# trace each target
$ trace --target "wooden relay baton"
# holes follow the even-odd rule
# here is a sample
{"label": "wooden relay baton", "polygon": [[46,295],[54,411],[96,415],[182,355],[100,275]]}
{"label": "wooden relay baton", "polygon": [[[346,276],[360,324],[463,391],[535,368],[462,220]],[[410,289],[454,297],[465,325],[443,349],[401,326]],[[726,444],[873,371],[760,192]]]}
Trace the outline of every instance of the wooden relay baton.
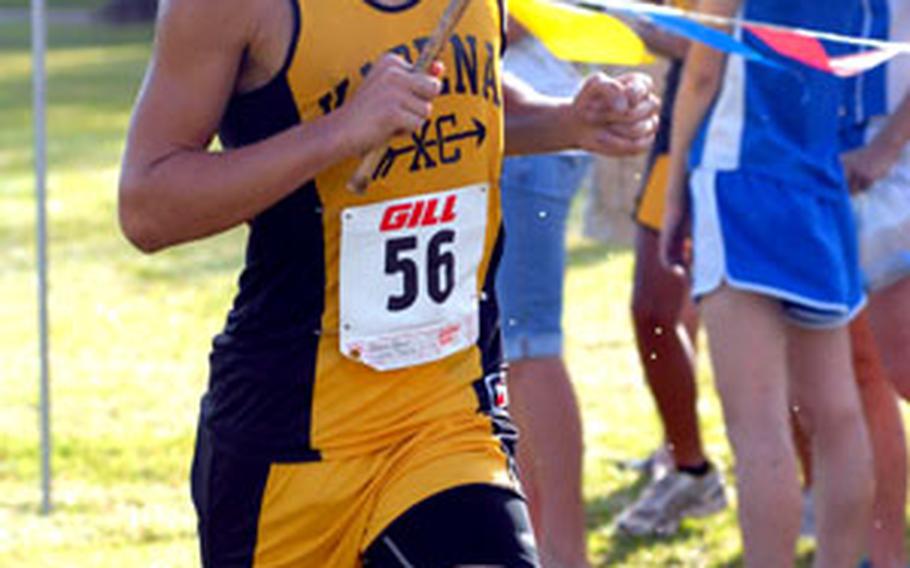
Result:
{"label": "wooden relay baton", "polygon": [[[450,0],[433,33],[421,51],[414,67],[414,73],[426,73],[437,58],[463,15],[470,0]],[[370,151],[362,160],[354,174],[348,182],[346,187],[352,192],[358,194],[364,193],[387,150],[386,144]]]}

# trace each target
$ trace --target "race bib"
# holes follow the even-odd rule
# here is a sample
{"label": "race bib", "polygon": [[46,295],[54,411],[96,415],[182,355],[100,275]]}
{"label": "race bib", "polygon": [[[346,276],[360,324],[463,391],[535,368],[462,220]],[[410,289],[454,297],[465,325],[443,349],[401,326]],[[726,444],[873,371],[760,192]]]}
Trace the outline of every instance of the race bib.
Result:
{"label": "race bib", "polygon": [[488,185],[480,184],[458,189],[345,209],[342,213],[340,273],[340,349],[343,355],[381,371],[400,369],[438,360],[476,344],[479,331],[478,300],[478,273],[486,240]]}

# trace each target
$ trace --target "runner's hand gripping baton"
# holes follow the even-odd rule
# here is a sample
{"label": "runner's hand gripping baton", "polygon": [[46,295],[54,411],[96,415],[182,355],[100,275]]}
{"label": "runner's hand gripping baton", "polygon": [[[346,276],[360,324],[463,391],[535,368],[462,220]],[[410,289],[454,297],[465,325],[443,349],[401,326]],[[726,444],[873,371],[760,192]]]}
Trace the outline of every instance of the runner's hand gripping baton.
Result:
{"label": "runner's hand gripping baton", "polygon": [[[433,33],[420,53],[413,72],[420,73],[426,73],[437,58],[463,15],[470,0],[450,0]],[[347,184],[347,189],[356,194],[364,194],[375,172],[386,152],[386,144],[370,151],[363,159]]]}

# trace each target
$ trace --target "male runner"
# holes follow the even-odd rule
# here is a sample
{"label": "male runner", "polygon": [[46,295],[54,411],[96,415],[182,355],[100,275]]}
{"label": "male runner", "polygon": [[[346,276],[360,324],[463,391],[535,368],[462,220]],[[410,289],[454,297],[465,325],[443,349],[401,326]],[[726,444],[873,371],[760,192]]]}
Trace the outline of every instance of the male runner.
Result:
{"label": "male runner", "polygon": [[[534,566],[538,564],[525,508],[508,465],[513,431],[505,411],[493,277],[500,248],[499,171],[503,152],[551,151],[574,146],[606,153],[640,152],[649,145],[656,122],[656,103],[646,78],[591,76],[574,100],[543,98],[499,79],[503,27],[502,5],[494,0],[474,0],[430,75],[412,72],[411,64],[447,3],[441,0],[166,0],[162,5],[153,57],[131,123],[120,186],[120,218],[125,235],[146,253],[215,234],[244,223],[249,225],[246,263],[225,329],[214,341],[209,388],[203,399],[192,478],[205,566],[438,566],[471,565]],[[349,193],[344,186],[364,152],[392,138],[365,196]],[[217,133],[225,150],[207,149]],[[509,116],[504,140],[504,108]]]}

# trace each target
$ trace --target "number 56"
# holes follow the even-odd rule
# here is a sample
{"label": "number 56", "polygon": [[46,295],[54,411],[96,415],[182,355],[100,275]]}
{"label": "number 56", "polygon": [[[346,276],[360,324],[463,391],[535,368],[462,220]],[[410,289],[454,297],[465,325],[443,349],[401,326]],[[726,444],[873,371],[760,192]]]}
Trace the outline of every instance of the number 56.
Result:
{"label": "number 56", "polygon": [[[418,249],[418,237],[414,235],[387,240],[385,250],[385,273],[392,276],[400,272],[404,281],[401,294],[389,296],[386,307],[393,312],[405,311],[416,302],[419,294],[419,260],[407,254]],[[437,304],[444,304],[455,288],[455,256],[450,249],[455,240],[455,230],[447,229],[436,233],[430,238],[426,251],[425,259],[427,291],[431,300]]]}

